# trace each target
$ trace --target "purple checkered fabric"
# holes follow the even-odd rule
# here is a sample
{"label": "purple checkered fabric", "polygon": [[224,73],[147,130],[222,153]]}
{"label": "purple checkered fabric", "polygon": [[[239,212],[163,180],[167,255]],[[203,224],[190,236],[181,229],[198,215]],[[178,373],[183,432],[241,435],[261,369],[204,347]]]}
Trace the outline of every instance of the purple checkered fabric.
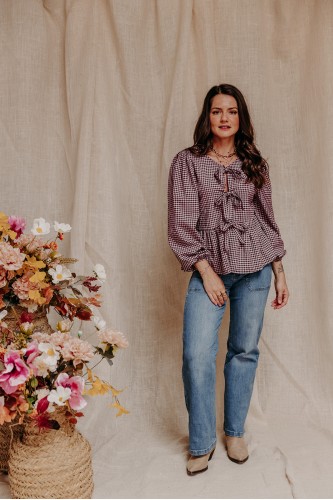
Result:
{"label": "purple checkered fabric", "polygon": [[[179,261],[183,271],[195,271],[194,265],[198,260],[207,259],[217,274],[239,273],[250,273],[261,269],[268,263],[282,258],[286,253],[273,213],[271,185],[268,170],[265,175],[266,181],[261,189],[257,189],[252,182],[247,182],[247,177],[241,168],[242,162],[238,158],[226,168],[220,165],[207,155],[198,158],[186,149],[179,152],[174,158],[170,168],[168,184],[168,242]],[[226,175],[228,190],[224,190]]]}

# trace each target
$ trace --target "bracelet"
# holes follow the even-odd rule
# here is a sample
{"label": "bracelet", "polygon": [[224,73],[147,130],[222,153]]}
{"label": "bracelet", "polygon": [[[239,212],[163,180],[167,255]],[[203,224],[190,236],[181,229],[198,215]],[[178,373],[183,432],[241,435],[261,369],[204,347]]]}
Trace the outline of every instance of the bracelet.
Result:
{"label": "bracelet", "polygon": [[201,275],[202,276],[210,266],[210,265],[209,263],[207,267],[206,265],[206,269],[205,267],[204,270],[200,273]]}

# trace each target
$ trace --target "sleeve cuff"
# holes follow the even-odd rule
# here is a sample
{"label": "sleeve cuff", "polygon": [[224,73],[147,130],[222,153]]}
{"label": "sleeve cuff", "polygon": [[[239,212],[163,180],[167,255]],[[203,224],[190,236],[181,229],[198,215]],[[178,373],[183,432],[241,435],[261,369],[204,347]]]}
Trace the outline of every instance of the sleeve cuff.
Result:
{"label": "sleeve cuff", "polygon": [[208,254],[204,254],[196,257],[190,260],[184,261],[181,262],[181,270],[187,272],[192,272],[196,271],[196,268],[194,266],[198,261],[206,259],[211,266],[212,266],[211,259],[210,261],[210,257]]}

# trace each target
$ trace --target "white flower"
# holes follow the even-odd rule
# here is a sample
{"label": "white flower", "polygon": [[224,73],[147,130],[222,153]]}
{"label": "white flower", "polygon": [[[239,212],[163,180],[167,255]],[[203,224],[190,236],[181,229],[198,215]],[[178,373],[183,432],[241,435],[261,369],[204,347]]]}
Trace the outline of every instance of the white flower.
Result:
{"label": "white flower", "polygon": [[40,218],[38,219],[34,219],[33,226],[33,227],[31,230],[32,234],[37,235],[41,235],[48,234],[50,231],[50,223],[46,222],[44,218]]}
{"label": "white flower", "polygon": [[52,282],[56,284],[62,281],[72,278],[72,276],[71,271],[64,266],[58,264],[55,269],[49,269],[49,273],[52,277]]}
{"label": "white flower", "polygon": [[34,369],[35,374],[40,377],[47,377],[49,374],[49,366],[45,361],[45,357],[41,356],[37,356],[34,360],[31,365]]}
{"label": "white flower", "polygon": [[28,322],[25,322],[20,324],[20,330],[24,333],[28,333],[33,331],[33,324]]}
{"label": "white flower", "polygon": [[105,328],[106,324],[106,322],[102,319],[96,316],[93,316],[93,320],[96,328],[99,330],[101,330]]}
{"label": "white flower", "polygon": [[57,232],[66,233],[72,230],[71,226],[69,224],[61,223],[57,223],[59,222],[55,221],[53,226],[55,231]]}
{"label": "white flower", "polygon": [[[41,388],[43,389],[36,389],[35,394],[36,392],[37,397],[37,401],[35,402],[34,407],[36,408],[39,401],[44,398],[48,396],[50,394],[50,390],[46,388]],[[49,413],[53,413],[55,410],[56,409],[54,405],[53,404],[49,402],[49,407],[48,405],[47,412]]]}
{"label": "white flower", "polygon": [[59,406],[64,406],[65,402],[70,398],[71,394],[71,389],[68,387],[58,386],[57,388],[52,390],[48,396],[47,398],[49,402],[54,403]]}
{"label": "white flower", "polygon": [[48,396],[50,392],[49,389],[43,388],[41,389],[36,389],[35,394],[36,392],[37,398],[37,402],[44,398],[44,397]]}
{"label": "white flower", "polygon": [[39,343],[45,342],[48,343],[50,339],[50,335],[49,334],[44,332],[34,331],[34,332],[31,336],[31,338]]}
{"label": "white flower", "polygon": [[35,312],[38,308],[38,304],[36,303],[30,303],[30,301],[21,301],[21,305],[27,308],[28,312],[31,313]]}
{"label": "white flower", "polygon": [[102,281],[106,280],[106,272],[104,266],[101,264],[96,264],[94,267],[93,271],[94,271],[97,277],[98,278]]}
{"label": "white flower", "polygon": [[43,353],[40,357],[44,363],[48,368],[51,372],[55,371],[57,367],[57,363],[60,357],[60,353],[59,353],[54,345],[50,343],[43,342],[38,345],[38,350]]}
{"label": "white flower", "polygon": [[8,314],[8,311],[6,310],[2,310],[4,311],[0,312],[0,323],[4,317]]}

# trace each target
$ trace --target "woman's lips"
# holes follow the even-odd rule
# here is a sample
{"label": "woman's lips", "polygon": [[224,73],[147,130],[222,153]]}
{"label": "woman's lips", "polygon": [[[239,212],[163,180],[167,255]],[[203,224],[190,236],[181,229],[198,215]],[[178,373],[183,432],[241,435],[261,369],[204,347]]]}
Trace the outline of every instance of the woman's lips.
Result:
{"label": "woman's lips", "polygon": [[230,126],[220,126],[219,128],[223,130],[226,130],[230,128]]}

